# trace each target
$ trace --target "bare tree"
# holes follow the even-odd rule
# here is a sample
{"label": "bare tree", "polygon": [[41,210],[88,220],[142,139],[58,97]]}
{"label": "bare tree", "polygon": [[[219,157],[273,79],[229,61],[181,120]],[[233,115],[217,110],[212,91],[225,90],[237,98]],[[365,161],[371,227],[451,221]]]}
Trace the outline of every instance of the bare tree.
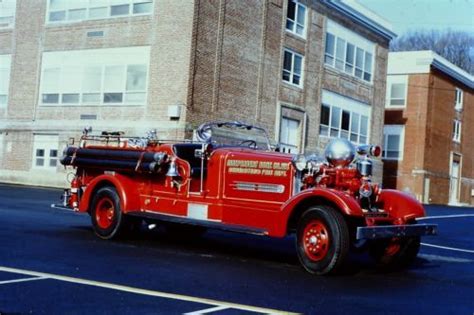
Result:
{"label": "bare tree", "polygon": [[437,53],[456,65],[465,70],[471,74],[474,74],[474,34],[468,32],[448,30],[444,31],[432,30],[419,30],[409,32],[392,42],[390,48],[391,51],[403,51],[426,50],[431,50]]}

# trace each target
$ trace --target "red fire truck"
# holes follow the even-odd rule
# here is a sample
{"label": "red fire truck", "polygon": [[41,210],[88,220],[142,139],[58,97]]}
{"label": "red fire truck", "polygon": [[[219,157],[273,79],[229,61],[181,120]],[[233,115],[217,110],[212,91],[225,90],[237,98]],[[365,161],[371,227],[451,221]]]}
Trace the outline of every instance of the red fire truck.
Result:
{"label": "red fire truck", "polygon": [[204,232],[207,227],[281,238],[296,233],[296,249],[301,264],[309,273],[322,274],[333,273],[340,270],[351,248],[367,249],[380,265],[405,266],[415,259],[419,249],[421,235],[436,235],[436,225],[417,223],[416,219],[426,215],[421,204],[409,195],[395,190],[382,189],[380,185],[371,182],[372,168],[371,158],[380,155],[380,147],[367,145],[355,147],[349,140],[332,139],[322,156],[314,155],[307,156],[283,153],[271,146],[266,132],[262,128],[238,122],[214,122],[201,125],[195,132],[196,141],[160,141],[152,131],[145,137],[126,137],[120,132],[104,132],[96,136],[85,130],[78,146],[67,147],[61,160],[62,165],[75,168],[70,189],[65,190],[61,206],[90,215],[95,234],[103,239],[110,239],[126,234],[143,224],[172,224],[190,233]]}

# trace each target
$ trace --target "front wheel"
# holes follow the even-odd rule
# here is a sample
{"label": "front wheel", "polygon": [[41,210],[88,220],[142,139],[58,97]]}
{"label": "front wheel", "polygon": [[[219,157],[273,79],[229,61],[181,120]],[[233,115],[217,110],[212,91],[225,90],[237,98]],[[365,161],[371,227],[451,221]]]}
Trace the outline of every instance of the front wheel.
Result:
{"label": "front wheel", "polygon": [[96,235],[103,239],[111,239],[122,236],[138,225],[139,221],[134,218],[130,218],[123,214],[120,203],[120,198],[115,188],[113,187],[107,186],[99,189],[94,195],[91,205],[90,213],[93,229]]}
{"label": "front wheel", "polygon": [[303,214],[298,223],[296,244],[298,257],[302,265],[308,272],[319,275],[335,273],[341,268],[348,254],[350,242],[348,227],[342,215],[332,207],[324,206],[316,206],[310,208]]}

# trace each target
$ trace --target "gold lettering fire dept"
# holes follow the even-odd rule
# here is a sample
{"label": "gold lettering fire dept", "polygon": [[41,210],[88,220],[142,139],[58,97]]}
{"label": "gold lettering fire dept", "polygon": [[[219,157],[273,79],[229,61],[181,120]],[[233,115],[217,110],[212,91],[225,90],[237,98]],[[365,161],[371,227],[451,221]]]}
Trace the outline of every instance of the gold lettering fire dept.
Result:
{"label": "gold lettering fire dept", "polygon": [[256,161],[252,160],[229,159],[227,161],[228,173],[239,174],[259,175],[270,176],[283,177],[287,176],[287,172],[289,169],[289,163],[285,162]]}

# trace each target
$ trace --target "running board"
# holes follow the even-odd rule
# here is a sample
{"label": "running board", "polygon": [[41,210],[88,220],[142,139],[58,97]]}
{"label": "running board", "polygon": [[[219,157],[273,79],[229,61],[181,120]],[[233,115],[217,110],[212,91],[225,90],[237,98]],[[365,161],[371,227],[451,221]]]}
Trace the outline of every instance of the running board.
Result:
{"label": "running board", "polygon": [[52,208],[65,211],[72,212],[79,212],[75,210],[74,209],[67,206],[65,206],[61,204],[51,204],[51,208]]}
{"label": "running board", "polygon": [[127,212],[126,214],[138,217],[177,223],[191,225],[202,226],[208,228],[234,232],[264,236],[268,236],[268,231],[264,229],[251,228],[244,226],[237,225],[225,224],[219,221],[199,220],[186,217],[166,214],[149,211],[135,211],[131,212]]}

